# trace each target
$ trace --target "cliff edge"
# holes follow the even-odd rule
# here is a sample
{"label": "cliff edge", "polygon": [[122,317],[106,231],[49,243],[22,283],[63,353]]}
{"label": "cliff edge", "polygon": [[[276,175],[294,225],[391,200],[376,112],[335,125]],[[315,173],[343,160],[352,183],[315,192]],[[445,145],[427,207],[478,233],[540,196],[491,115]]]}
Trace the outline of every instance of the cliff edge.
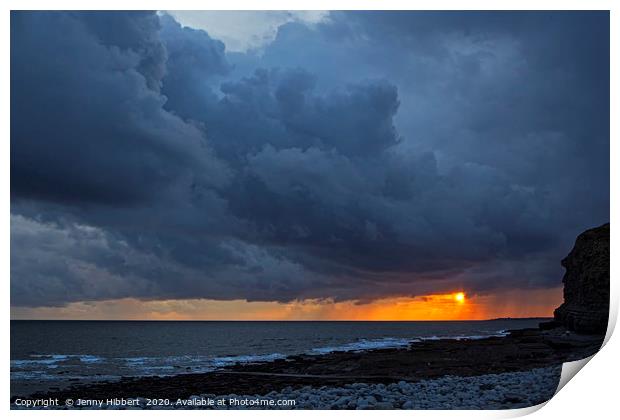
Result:
{"label": "cliff edge", "polygon": [[561,262],[566,271],[563,278],[564,288],[564,303],[554,311],[554,319],[568,329],[578,333],[593,334],[604,334],[607,328],[609,312],[610,294],[610,224],[608,223],[599,227],[587,230],[578,236],[571,252]]}

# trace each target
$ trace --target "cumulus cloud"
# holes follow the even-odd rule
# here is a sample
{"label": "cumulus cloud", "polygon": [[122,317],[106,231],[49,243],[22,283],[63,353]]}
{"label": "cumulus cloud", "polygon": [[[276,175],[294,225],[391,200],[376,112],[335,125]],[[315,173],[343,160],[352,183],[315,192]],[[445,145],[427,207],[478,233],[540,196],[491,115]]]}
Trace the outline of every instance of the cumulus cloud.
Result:
{"label": "cumulus cloud", "polygon": [[262,48],[270,43],[276,34],[279,26],[285,23],[293,21],[302,22],[309,24],[319,23],[328,17],[328,12],[312,10],[313,11],[172,11],[168,12],[183,25],[207,31],[217,38],[225,42],[228,51],[242,52]]}
{"label": "cumulus cloud", "polygon": [[82,13],[12,13],[11,33],[11,193],[16,198],[28,197],[43,200],[109,204],[136,203],[154,196],[183,178],[186,183],[196,178],[213,186],[223,186],[227,181],[227,166],[211,154],[203,132],[196,126],[162,109],[165,101],[158,88],[165,64],[165,51],[160,41],[154,46],[159,24],[154,14]]}
{"label": "cumulus cloud", "polygon": [[557,286],[561,277],[560,261],[578,232],[609,219],[609,98],[608,15],[604,13],[499,13],[337,12],[310,25],[293,18],[279,25],[272,41],[260,51],[228,52],[225,43],[206,31],[182,26],[171,15],[142,12],[13,12],[11,18],[11,244],[12,304],[20,306],[61,305],[70,302],[124,298],[153,299],[241,299],[284,302],[297,299],[362,300],[466,289],[471,293]]}

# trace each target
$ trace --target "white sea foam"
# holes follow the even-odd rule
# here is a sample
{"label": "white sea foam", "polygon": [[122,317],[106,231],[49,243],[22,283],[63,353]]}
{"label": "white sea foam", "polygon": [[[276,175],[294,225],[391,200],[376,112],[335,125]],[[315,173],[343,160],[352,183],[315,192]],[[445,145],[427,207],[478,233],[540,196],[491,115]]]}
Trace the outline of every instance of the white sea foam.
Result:
{"label": "white sea foam", "polygon": [[412,343],[424,341],[429,341],[446,339],[465,340],[474,340],[495,337],[503,337],[509,334],[505,331],[502,330],[485,334],[441,336],[434,335],[430,336],[410,338],[397,338],[389,337],[378,339],[361,339],[357,341],[340,345],[313,348],[309,354],[325,354],[338,351],[350,351],[357,352],[376,349],[405,347]]}
{"label": "white sea foam", "polygon": [[261,355],[249,355],[239,356],[221,357],[217,357],[212,359],[212,363],[217,367],[226,366],[231,365],[237,363],[247,363],[266,362],[281,358],[287,357],[285,355],[278,353],[271,353],[273,354]]}
{"label": "white sea foam", "polygon": [[429,341],[449,339],[458,340],[476,340],[494,337],[506,337],[509,333],[504,330],[500,330],[495,332],[482,334],[462,335],[440,336],[435,335],[431,336],[423,337],[419,337],[419,341]]}
{"label": "white sea foam", "polygon": [[103,361],[105,359],[104,358],[96,356],[90,355],[83,355],[79,357],[80,362],[85,363],[99,363]]}
{"label": "white sea foam", "polygon": [[58,378],[54,375],[49,374],[42,371],[17,371],[9,373],[11,380],[54,380]]}
{"label": "white sea foam", "polygon": [[56,364],[69,358],[65,355],[34,355],[35,359],[21,359],[11,360],[11,367],[24,367],[30,365],[43,365],[49,367],[56,366]]}
{"label": "white sea foam", "polygon": [[337,351],[353,351],[355,352],[375,349],[403,347],[408,345],[413,341],[419,341],[414,339],[406,339],[389,337],[387,338],[368,340],[370,339],[361,339],[355,342],[348,343],[341,345],[314,348],[309,352],[312,354],[325,354]]}
{"label": "white sea foam", "polygon": [[212,371],[216,369],[232,365],[238,363],[248,363],[265,362],[286,357],[285,355],[278,353],[270,353],[272,354],[258,355],[220,356],[221,357],[205,356],[192,356],[188,355],[180,356],[146,357],[132,357],[120,359],[125,366],[142,374],[150,374],[167,375],[188,372],[195,373]]}
{"label": "white sea foam", "polygon": [[78,359],[84,363],[94,363],[99,362],[104,359],[100,356],[96,356],[88,354],[32,354],[31,357],[43,363],[50,360],[57,361],[63,361],[73,359]]}

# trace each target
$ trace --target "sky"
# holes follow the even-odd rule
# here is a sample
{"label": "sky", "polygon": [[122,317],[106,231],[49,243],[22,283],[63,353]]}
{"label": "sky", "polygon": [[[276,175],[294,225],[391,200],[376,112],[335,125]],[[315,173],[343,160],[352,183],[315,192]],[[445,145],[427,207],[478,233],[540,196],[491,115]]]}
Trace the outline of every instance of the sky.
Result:
{"label": "sky", "polygon": [[11,316],[15,319],[463,319],[551,315],[562,300],[562,261],[580,231],[609,222],[609,13],[602,12],[11,12]]}

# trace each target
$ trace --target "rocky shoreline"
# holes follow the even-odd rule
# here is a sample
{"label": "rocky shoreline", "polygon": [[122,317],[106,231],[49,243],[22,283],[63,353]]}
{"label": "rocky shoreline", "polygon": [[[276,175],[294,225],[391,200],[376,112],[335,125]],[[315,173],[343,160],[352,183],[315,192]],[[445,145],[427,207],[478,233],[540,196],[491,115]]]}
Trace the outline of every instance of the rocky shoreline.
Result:
{"label": "rocky shoreline", "polygon": [[[511,331],[506,337],[495,337],[473,340],[457,340],[453,339],[413,342],[408,347],[357,352],[337,352],[321,355],[299,355],[270,362],[234,365],[226,369],[207,373],[126,378],[119,381],[77,385],[69,388],[31,396],[27,398],[53,398],[61,401],[82,399],[96,401],[135,398],[136,404],[119,406],[115,404],[83,408],[223,408],[242,409],[246,408],[361,409],[435,409],[517,408],[539,404],[551,398],[557,388],[562,362],[582,359],[596,353],[602,344],[603,336],[574,334],[562,328],[530,329]],[[251,404],[199,404],[195,402],[237,399],[242,401],[295,400],[287,406]],[[163,400],[163,404],[146,404],[154,400]],[[15,408],[16,395],[10,399]],[[53,408],[80,408],[62,406]]]}
{"label": "rocky shoreline", "polygon": [[74,402],[74,406],[58,408],[87,409],[224,409],[341,409],[356,410],[373,409],[378,410],[401,409],[458,409],[462,410],[475,409],[510,409],[527,407],[537,405],[547,401],[552,397],[557,387],[561,372],[561,366],[557,366],[522,372],[516,372],[465,377],[451,376],[411,383],[403,381],[387,384],[354,383],[339,387],[323,386],[319,388],[307,386],[294,390],[290,385],[279,392],[273,391],[265,395],[239,395],[235,394],[221,395],[209,394],[193,395],[186,399],[171,400],[164,402],[141,397],[131,398],[129,403],[113,402],[109,404],[103,401]]}

